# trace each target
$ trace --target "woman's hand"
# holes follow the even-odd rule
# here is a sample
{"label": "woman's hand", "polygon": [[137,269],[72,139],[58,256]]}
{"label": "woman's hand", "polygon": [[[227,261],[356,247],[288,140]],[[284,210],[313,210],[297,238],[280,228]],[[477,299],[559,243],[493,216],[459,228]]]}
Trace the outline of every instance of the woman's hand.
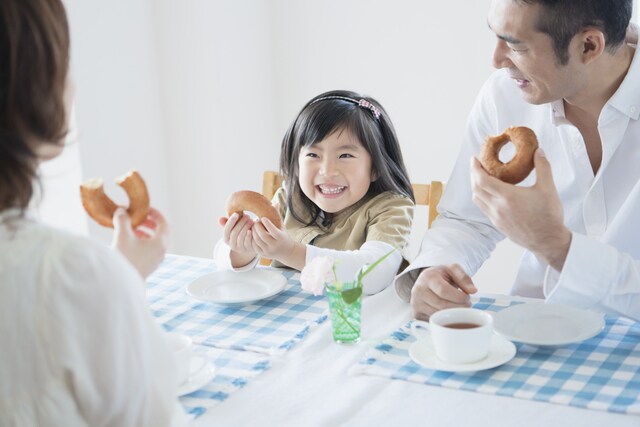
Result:
{"label": "woman's hand", "polygon": [[148,216],[143,223],[134,230],[131,226],[131,220],[125,209],[119,207],[115,213],[113,218],[114,228],[114,234],[112,243],[112,247],[120,251],[131,263],[145,279],[155,270],[162,261],[166,252],[168,233],[168,226],[166,221],[162,214],[154,208],[150,208]]}
{"label": "woman's hand", "polygon": [[247,215],[240,215],[234,212],[229,218],[223,217],[219,218],[219,224],[224,227],[223,234],[223,241],[230,247],[231,251],[230,255],[231,265],[235,268],[243,267],[252,261],[256,257],[257,252],[254,246],[252,231],[255,222]]}

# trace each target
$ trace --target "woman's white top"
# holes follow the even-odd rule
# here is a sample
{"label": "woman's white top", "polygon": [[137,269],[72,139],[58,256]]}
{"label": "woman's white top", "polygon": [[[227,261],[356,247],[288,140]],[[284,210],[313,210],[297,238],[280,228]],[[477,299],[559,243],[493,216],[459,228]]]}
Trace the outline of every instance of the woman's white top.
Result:
{"label": "woman's white top", "polygon": [[143,279],[122,255],[106,246],[44,226],[28,219],[20,219],[16,210],[0,212],[0,426],[66,426],[119,426],[178,426],[187,424],[187,418],[177,400],[177,375],[174,356],[162,329],[152,316],[145,301]]}

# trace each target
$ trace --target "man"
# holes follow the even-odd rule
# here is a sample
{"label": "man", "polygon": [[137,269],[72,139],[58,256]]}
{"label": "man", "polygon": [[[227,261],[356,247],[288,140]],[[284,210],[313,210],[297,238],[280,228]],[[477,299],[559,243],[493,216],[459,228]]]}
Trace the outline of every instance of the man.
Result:
{"label": "man", "polygon": [[[470,114],[464,144],[439,206],[440,216],[425,235],[419,255],[395,283],[399,296],[410,300],[415,317],[425,319],[440,309],[470,305],[469,295],[477,290],[470,279],[504,236],[526,248],[512,291],[516,295],[545,298],[550,302],[570,304],[640,319],[640,109],[640,55],[635,55],[635,47],[625,43],[625,33],[630,21],[633,0],[492,0],[487,21],[497,38],[493,61],[498,70],[484,85]],[[518,186],[502,182],[486,173],[476,158],[486,136],[501,134],[508,126],[528,126],[536,132],[540,145],[534,157],[535,171]]]}

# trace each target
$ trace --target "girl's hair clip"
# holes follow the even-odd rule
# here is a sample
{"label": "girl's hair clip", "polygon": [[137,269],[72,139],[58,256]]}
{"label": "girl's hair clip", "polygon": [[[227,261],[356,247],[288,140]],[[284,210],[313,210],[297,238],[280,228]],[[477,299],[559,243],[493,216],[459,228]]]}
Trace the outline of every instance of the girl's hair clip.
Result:
{"label": "girl's hair clip", "polygon": [[376,120],[380,121],[379,120],[381,113],[380,109],[365,99],[360,99],[359,101],[355,99],[343,96],[332,95],[320,98],[319,98],[310,103],[313,104],[317,102],[326,100],[337,99],[345,101],[350,102],[357,105],[362,108],[370,110],[374,116]]}
{"label": "girl's hair clip", "polygon": [[378,121],[381,113],[379,109],[374,105],[368,101],[364,99],[360,99],[358,103],[359,107],[370,109],[373,114]]}

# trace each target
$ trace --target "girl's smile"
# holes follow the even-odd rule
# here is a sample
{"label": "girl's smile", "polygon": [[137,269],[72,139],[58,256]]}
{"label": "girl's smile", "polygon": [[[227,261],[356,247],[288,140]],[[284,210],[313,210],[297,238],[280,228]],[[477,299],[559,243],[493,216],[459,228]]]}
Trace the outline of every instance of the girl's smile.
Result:
{"label": "girl's smile", "polygon": [[347,187],[345,186],[340,186],[328,184],[321,184],[316,186],[316,187],[321,193],[327,197],[336,197],[340,195]]}

